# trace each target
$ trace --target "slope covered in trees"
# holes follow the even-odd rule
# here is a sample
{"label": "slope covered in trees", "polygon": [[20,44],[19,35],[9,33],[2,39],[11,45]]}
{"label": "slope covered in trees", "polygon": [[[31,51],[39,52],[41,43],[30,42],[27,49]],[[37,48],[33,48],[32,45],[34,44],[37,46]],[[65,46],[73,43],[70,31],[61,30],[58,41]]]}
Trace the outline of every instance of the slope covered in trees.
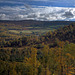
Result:
{"label": "slope covered in trees", "polygon": [[26,36],[21,38],[17,38],[12,40],[7,40],[9,41],[5,40],[7,39],[0,41],[0,46],[4,45],[2,46],[7,47],[17,47],[15,46],[20,47],[26,45],[39,44],[45,42],[43,43],[47,43],[52,44],[50,43],[56,44],[56,43],[58,40],[63,41],[69,41],[71,43],[75,43],[75,25],[73,23],[68,26],[66,26],[62,28],[60,28],[52,32],[53,31],[50,31],[44,35],[42,36]]}
{"label": "slope covered in trees", "polygon": [[58,29],[53,32],[49,31],[51,32],[49,32],[44,36],[42,37],[45,37],[46,42],[47,40],[50,41],[48,40],[52,41],[52,38],[54,40],[58,39],[62,41],[66,41],[67,39],[67,41],[75,43],[75,24],[71,23],[73,24],[68,25],[70,26],[66,26],[62,28],[60,28]]}
{"label": "slope covered in trees", "polygon": [[4,40],[0,41],[0,75],[74,75],[75,73],[75,23],[74,25],[73,23],[68,26],[66,26],[62,28],[60,28],[52,32],[53,31],[49,31],[49,32],[42,36],[28,36],[16,39],[8,40]]}

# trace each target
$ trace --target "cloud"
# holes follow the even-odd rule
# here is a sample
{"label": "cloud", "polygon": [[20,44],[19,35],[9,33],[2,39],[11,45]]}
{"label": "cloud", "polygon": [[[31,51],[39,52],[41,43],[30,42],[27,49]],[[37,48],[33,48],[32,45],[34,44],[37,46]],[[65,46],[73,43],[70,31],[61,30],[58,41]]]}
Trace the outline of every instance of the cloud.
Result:
{"label": "cloud", "polygon": [[35,14],[31,14],[26,17],[28,18],[36,18],[38,16]]}
{"label": "cloud", "polygon": [[24,5],[27,9],[31,9],[31,6],[27,4],[24,4]]}
{"label": "cloud", "polygon": [[65,12],[62,16],[68,18],[73,18],[75,16],[71,13],[73,12],[67,11],[69,12]]}
{"label": "cloud", "polygon": [[30,0],[33,1],[37,1],[48,2],[59,3],[75,3],[75,1],[73,0],[62,0],[64,1],[60,0]]}
{"label": "cloud", "polygon": [[75,17],[75,8],[71,8],[57,7],[53,7],[45,6],[41,7],[43,6],[32,7],[28,5],[26,6],[28,7],[24,6],[12,6],[14,7],[6,6],[7,7],[3,6],[5,7],[0,7],[0,11],[1,9],[0,14],[0,20],[24,20],[28,19],[39,20],[46,21],[61,20],[72,20],[73,19],[74,21]]}
{"label": "cloud", "polygon": [[0,14],[0,19],[3,20],[5,19],[6,15],[4,14]]}

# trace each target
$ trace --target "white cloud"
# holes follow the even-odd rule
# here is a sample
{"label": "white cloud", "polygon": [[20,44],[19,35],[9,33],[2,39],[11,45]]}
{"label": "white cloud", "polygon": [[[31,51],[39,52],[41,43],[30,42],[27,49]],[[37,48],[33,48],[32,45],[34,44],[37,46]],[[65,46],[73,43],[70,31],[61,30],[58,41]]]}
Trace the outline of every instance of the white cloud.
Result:
{"label": "white cloud", "polygon": [[15,7],[0,7],[0,11],[1,9],[0,14],[0,20],[26,20],[27,19],[40,20],[50,21],[55,20],[72,20],[73,19],[74,21],[75,17],[75,8],[70,8],[58,7],[54,7],[42,6],[44,7],[40,6],[32,8],[31,6],[30,10],[28,7],[28,9],[24,6],[15,6],[17,7],[13,6]]}
{"label": "white cloud", "polygon": [[0,14],[0,18],[1,20],[5,20],[6,19],[6,15],[4,14]]}

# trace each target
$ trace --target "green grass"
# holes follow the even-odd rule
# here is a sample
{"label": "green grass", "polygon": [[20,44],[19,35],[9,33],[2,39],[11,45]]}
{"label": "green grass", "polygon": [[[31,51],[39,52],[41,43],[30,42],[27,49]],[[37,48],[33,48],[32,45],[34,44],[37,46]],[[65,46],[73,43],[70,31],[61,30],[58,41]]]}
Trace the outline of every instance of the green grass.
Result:
{"label": "green grass", "polygon": [[[55,25],[57,26],[53,25],[51,25],[47,27],[30,27],[32,26],[28,27],[23,27],[26,28],[27,28],[27,30],[17,30],[14,28],[13,30],[9,30],[7,31],[11,33],[8,34],[28,34],[28,35],[36,33],[39,35],[40,34],[48,32],[51,30],[52,31],[56,29],[56,28],[63,27],[65,25],[60,26],[62,25]],[[20,29],[18,28],[22,29],[20,28],[22,27],[17,27],[17,29]],[[11,29],[12,29],[12,28],[11,27]]]}
{"label": "green grass", "polygon": [[17,30],[9,30],[9,32],[15,33],[19,34],[20,32]]}
{"label": "green grass", "polygon": [[30,30],[24,30],[19,32],[26,33],[32,33],[32,31]]}
{"label": "green grass", "polygon": [[32,27],[24,27],[27,28],[34,28]]}
{"label": "green grass", "polygon": [[20,31],[16,30],[10,30],[8,31],[16,34],[24,33],[22,34],[27,33],[25,34],[29,33],[30,34],[34,32],[34,33],[38,33],[36,32],[41,33],[48,32],[50,30],[46,30],[42,29],[44,30],[24,30]]}

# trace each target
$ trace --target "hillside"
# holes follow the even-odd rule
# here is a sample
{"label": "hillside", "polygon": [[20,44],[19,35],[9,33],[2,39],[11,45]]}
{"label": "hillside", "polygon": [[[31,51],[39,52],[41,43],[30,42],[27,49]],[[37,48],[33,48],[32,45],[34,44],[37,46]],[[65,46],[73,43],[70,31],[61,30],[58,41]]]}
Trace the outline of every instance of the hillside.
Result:
{"label": "hillside", "polygon": [[74,67],[75,63],[75,23],[71,23],[70,25],[66,26],[63,27],[53,31],[50,31],[45,34],[38,36],[24,36],[20,37],[7,40],[7,38],[5,37],[1,37],[1,39],[4,38],[2,39],[4,40],[0,40],[0,67],[1,65],[0,71],[0,75],[73,75],[75,74],[74,69],[75,71],[75,65]]}
{"label": "hillside", "polygon": [[[3,44],[3,45],[5,44],[6,47],[10,46],[9,47],[14,47],[14,46],[16,47],[16,46],[19,46],[21,42],[24,47],[24,45],[38,44],[38,43],[43,43],[44,42],[44,43],[50,43],[51,44],[51,43],[54,43],[55,45],[56,41],[57,41],[57,39],[61,41],[68,41],[72,43],[75,43],[75,24],[73,23],[67,26],[64,26],[63,28],[60,28],[54,31],[50,31],[45,34],[40,36],[29,36],[27,37],[25,36],[26,37],[16,38],[16,39],[15,38],[11,40],[10,38],[8,42],[6,38],[5,40],[0,42],[0,45]],[[4,42],[2,43],[2,42]],[[4,44],[3,44],[4,43]]]}
{"label": "hillside", "polygon": [[60,40],[61,41],[66,41],[67,39],[67,41],[75,43],[75,24],[70,24],[69,26],[65,26],[62,28],[60,28],[52,32],[51,31],[49,32],[44,36],[42,37],[48,38],[44,40],[50,39],[47,41],[50,42],[48,41],[53,39],[54,41],[56,38]]}

